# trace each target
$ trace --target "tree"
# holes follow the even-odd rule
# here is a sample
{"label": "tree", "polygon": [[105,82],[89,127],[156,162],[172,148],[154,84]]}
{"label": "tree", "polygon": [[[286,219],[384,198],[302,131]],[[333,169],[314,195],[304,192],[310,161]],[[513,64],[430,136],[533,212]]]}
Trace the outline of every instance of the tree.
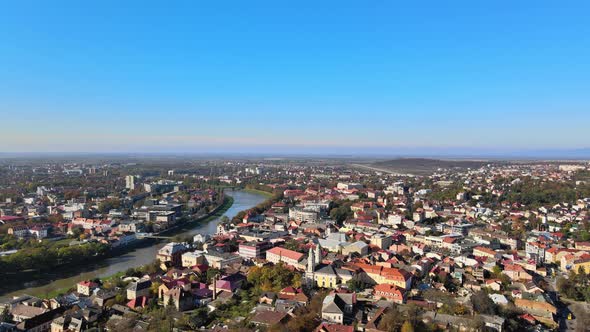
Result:
{"label": "tree", "polygon": [[402,314],[398,311],[397,307],[393,307],[388,309],[381,319],[378,325],[378,328],[383,331],[391,332],[398,331],[404,323],[404,318]]}
{"label": "tree", "polygon": [[471,296],[471,300],[474,310],[479,313],[482,314],[495,315],[497,309],[495,304],[490,298],[484,291],[478,291]]}
{"label": "tree", "polygon": [[210,268],[212,269],[208,269],[206,273],[206,282],[209,283],[213,280],[213,278],[221,273],[221,271],[220,270],[215,268]]}
{"label": "tree", "polygon": [[0,322],[3,322],[8,323],[12,322],[13,318],[12,314],[11,314],[8,306],[6,306],[2,312],[2,313],[0,316]]}
{"label": "tree", "polygon": [[155,281],[151,284],[150,289],[150,293],[154,295],[158,295],[159,288],[161,285],[161,283],[156,281]]}
{"label": "tree", "polygon": [[206,326],[210,322],[211,316],[210,318],[209,313],[207,307],[201,307],[192,312],[189,318],[189,328],[192,330],[196,330],[202,327],[202,326]]}
{"label": "tree", "polygon": [[346,284],[349,290],[357,292],[363,291],[366,287],[365,283],[359,280],[355,279],[350,279]]}
{"label": "tree", "polygon": [[401,331],[402,332],[414,332],[414,328],[412,324],[408,321],[405,321],[402,326]]}
{"label": "tree", "polygon": [[167,302],[167,305],[165,306],[175,307],[175,305],[174,298],[171,296],[169,296],[169,298]]}

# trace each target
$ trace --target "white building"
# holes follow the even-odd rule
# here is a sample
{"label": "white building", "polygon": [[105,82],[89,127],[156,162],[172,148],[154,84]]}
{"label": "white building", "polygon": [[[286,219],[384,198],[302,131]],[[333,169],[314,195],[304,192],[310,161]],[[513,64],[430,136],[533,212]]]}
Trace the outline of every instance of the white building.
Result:
{"label": "white building", "polygon": [[126,184],[126,188],[130,190],[134,190],[135,188],[135,176],[131,175],[127,175],[125,178]]}

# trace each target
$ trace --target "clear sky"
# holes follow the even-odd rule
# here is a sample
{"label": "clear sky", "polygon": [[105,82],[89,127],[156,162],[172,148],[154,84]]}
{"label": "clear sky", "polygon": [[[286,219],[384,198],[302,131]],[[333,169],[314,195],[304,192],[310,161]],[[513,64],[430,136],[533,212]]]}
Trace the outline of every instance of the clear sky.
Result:
{"label": "clear sky", "polygon": [[590,1],[307,1],[29,1],[2,1],[0,12],[0,152],[43,151],[128,152],[271,151],[331,151],[417,149],[454,150],[576,149],[590,147]]}

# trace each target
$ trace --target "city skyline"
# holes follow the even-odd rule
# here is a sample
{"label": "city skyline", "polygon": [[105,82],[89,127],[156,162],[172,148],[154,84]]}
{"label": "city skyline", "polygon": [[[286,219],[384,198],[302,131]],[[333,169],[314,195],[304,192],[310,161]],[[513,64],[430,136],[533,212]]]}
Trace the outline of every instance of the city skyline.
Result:
{"label": "city skyline", "polygon": [[0,136],[0,152],[82,152],[295,153],[501,156],[523,152],[555,156],[560,151],[580,153],[587,158],[590,134],[585,128],[590,118],[589,99],[584,88],[590,85],[589,47],[586,41],[590,29],[585,16],[589,5],[581,1],[559,6],[548,2],[474,4],[469,2],[412,7],[388,3],[360,4],[337,2],[282,4],[270,2],[159,5],[146,6],[140,2],[85,4],[58,1],[50,4],[36,3],[3,4],[0,16],[0,36],[4,42],[0,54],[0,112],[4,123]]}

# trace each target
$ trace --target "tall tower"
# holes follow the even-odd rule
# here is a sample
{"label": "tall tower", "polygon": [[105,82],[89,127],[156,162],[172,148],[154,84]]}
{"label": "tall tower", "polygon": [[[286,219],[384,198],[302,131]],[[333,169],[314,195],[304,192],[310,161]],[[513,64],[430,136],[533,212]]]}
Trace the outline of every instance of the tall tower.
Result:
{"label": "tall tower", "polygon": [[127,175],[125,178],[126,184],[126,188],[131,190],[135,189],[135,177],[132,175]]}
{"label": "tall tower", "polygon": [[321,246],[318,242],[315,252],[314,263],[315,264],[314,267],[320,264],[321,264],[322,260]]}
{"label": "tall tower", "polygon": [[314,250],[312,246],[309,250],[308,257],[307,266],[305,276],[305,280],[308,287],[313,287],[314,283],[314,272],[316,264],[315,259]]}

